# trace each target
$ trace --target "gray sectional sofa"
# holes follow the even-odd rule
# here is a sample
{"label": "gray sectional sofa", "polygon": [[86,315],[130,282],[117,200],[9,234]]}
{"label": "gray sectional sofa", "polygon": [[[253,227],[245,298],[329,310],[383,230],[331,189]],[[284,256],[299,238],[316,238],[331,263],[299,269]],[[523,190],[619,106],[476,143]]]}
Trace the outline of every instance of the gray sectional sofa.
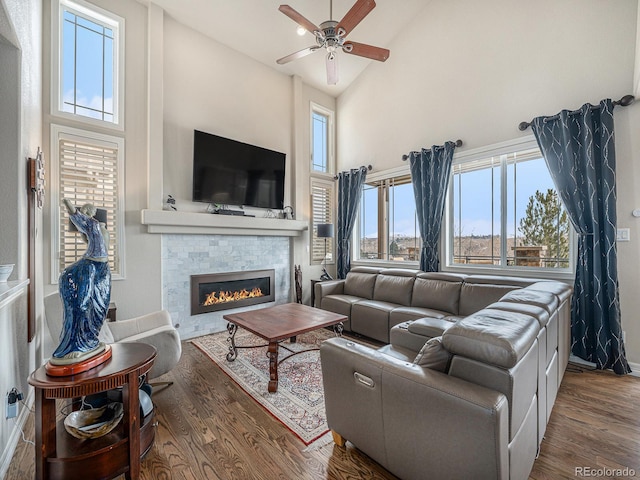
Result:
{"label": "gray sectional sofa", "polygon": [[428,273],[411,270],[356,267],[342,280],[316,283],[316,307],[348,315],[345,330],[361,334],[387,344],[378,349],[370,348],[344,338],[336,338],[323,343],[321,351],[327,419],[338,445],[347,440],[402,479],[474,478],[525,479],[529,475],[545,430],[569,356],[571,287],[561,282],[498,276]]}

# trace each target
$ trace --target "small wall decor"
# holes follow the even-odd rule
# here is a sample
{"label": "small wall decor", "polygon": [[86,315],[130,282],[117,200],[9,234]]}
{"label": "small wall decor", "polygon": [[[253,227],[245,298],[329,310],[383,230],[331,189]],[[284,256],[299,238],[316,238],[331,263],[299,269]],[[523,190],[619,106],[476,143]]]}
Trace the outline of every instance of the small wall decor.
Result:
{"label": "small wall decor", "polygon": [[173,198],[171,194],[168,194],[167,197],[166,202],[165,200],[164,210],[170,210],[177,211],[177,208],[175,207],[176,201],[174,197]]}
{"label": "small wall decor", "polygon": [[45,191],[45,174],[43,156],[39,147],[35,158],[29,158],[28,162],[29,174],[29,187],[32,192],[34,192],[36,201],[35,203],[38,208],[43,208],[43,203]]}
{"label": "small wall decor", "polygon": [[36,300],[37,270],[36,266],[40,260],[37,258],[36,239],[38,232],[36,227],[43,206],[45,191],[45,172],[43,156],[39,146],[35,158],[28,158],[27,163],[28,186],[29,238],[29,249],[28,264],[30,283],[28,289],[28,303],[27,328],[28,342],[32,341],[35,335],[36,329]]}

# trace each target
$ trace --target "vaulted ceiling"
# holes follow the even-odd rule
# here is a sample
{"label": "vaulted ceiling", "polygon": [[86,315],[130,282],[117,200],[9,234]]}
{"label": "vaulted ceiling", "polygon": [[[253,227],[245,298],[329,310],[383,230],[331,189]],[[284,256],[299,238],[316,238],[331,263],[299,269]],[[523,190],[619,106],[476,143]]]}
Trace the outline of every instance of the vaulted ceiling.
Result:
{"label": "vaulted ceiling", "polygon": [[[324,53],[319,51],[284,65],[276,65],[277,59],[315,44],[315,38],[309,32],[300,37],[296,32],[297,24],[278,10],[279,5],[286,3],[317,25],[329,19],[330,0],[151,0],[164,9],[166,13],[176,20],[233,49],[286,74],[300,76],[304,82],[333,96],[337,96],[344,91],[373,60],[339,52],[339,81],[337,85],[327,85]],[[377,0],[376,6],[348,36],[349,40],[390,49],[391,40],[430,2],[425,0]],[[333,0],[333,20],[339,21],[349,10],[356,0]],[[393,48],[389,57],[393,59]]]}

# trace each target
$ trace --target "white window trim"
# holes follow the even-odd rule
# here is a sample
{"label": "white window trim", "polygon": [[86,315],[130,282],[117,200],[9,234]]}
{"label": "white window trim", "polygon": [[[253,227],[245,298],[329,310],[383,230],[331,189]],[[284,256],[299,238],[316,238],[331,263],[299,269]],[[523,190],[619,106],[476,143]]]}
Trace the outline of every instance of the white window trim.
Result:
{"label": "white window trim", "polygon": [[[124,105],[125,91],[124,84],[125,80],[124,71],[125,19],[99,7],[82,0],[51,0],[51,7],[51,112],[52,116],[60,117],[91,125],[124,131]],[[81,15],[90,17],[96,21],[114,30],[114,46],[113,50],[115,58],[113,67],[114,71],[114,83],[113,87],[114,95],[114,121],[110,122],[70,113],[62,110],[63,94],[60,83],[61,79],[62,51],[61,53],[62,37],[63,7],[74,11]]]}
{"label": "white window trim", "polygon": [[[451,262],[452,253],[451,218],[453,211],[452,193],[453,189],[452,183],[453,174],[449,183],[441,236],[440,262],[442,271],[472,274],[490,273],[520,277],[526,277],[565,280],[572,280],[575,275],[575,266],[577,247],[577,239],[573,227],[570,222],[569,235],[569,265],[568,269],[523,267],[519,268],[514,266],[508,267],[497,265],[484,265],[468,266],[456,265]],[[453,164],[464,163],[532,148],[539,148],[534,134],[516,139],[498,143],[454,154]]]}
{"label": "white window trim", "polygon": [[310,201],[311,205],[310,228],[310,238],[309,259],[310,265],[319,265],[323,263],[322,261],[315,260],[313,254],[313,245],[315,237],[315,232],[314,225],[315,219],[313,215],[313,192],[314,184],[327,187],[330,191],[332,205],[331,214],[331,222],[334,226],[334,236],[331,242],[331,249],[327,249],[327,253],[331,253],[331,260],[324,262],[326,265],[332,265],[336,263],[337,225],[337,187],[335,181],[332,179],[328,179],[325,174],[323,177],[319,176],[313,176],[310,181]]}
{"label": "white window trim", "polygon": [[[352,266],[363,266],[392,267],[397,268],[401,266],[412,268],[419,268],[419,261],[397,261],[382,259],[358,259],[357,254],[360,250],[360,222],[358,213],[357,223],[353,231],[352,244],[352,257],[351,262]],[[392,178],[410,175],[410,166],[407,160],[403,165],[389,169],[375,172],[371,174],[367,175],[366,182],[377,182]]]}
{"label": "white window trim", "polygon": [[74,138],[95,143],[105,142],[112,145],[116,144],[118,148],[117,175],[117,183],[119,187],[117,202],[120,215],[116,231],[117,235],[118,255],[116,259],[120,273],[112,275],[112,280],[126,280],[125,261],[125,229],[124,214],[125,210],[124,157],[124,150],[125,146],[123,138],[55,124],[51,124],[50,150],[51,154],[51,182],[49,187],[51,203],[51,253],[50,258],[51,284],[57,284],[60,271],[59,267],[60,243],[60,225],[59,220],[62,200],[59,188],[59,138]]}
{"label": "white window trim", "polygon": [[[334,111],[313,102],[310,102],[309,127],[309,167],[312,175],[322,176],[326,177],[335,175],[336,168],[335,153],[335,115]],[[327,172],[320,172],[313,169],[313,146],[314,142],[313,135],[313,113],[316,112],[327,117],[328,121],[327,130],[328,137],[327,142],[327,151],[328,157],[327,162]]]}

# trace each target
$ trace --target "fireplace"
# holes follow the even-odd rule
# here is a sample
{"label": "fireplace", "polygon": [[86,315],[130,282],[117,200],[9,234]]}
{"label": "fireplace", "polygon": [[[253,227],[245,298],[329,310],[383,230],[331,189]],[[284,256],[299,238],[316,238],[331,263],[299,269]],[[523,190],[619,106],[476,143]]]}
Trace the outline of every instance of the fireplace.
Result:
{"label": "fireplace", "polygon": [[204,313],[275,301],[275,270],[259,270],[197,275],[191,275],[191,316]]}

